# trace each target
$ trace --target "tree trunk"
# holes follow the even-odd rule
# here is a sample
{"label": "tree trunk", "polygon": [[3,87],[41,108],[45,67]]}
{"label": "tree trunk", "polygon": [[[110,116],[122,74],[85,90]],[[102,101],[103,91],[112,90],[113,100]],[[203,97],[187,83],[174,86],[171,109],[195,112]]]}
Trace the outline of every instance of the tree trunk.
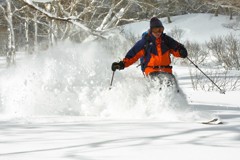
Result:
{"label": "tree trunk", "polygon": [[229,8],[230,16],[230,20],[233,20],[233,13],[232,8]]}
{"label": "tree trunk", "polygon": [[213,14],[217,17],[219,14],[219,9],[220,7],[218,5],[215,11],[215,14]]}
{"label": "tree trunk", "polygon": [[[86,12],[84,15],[84,24],[88,24],[89,18],[89,13]],[[89,1],[90,0],[85,0],[85,7],[88,8],[90,4]]]}
{"label": "tree trunk", "polygon": [[38,52],[38,29],[37,18],[37,14],[35,14],[34,17],[34,32],[35,30],[34,35],[34,53],[37,52]]}
{"label": "tree trunk", "polygon": [[11,0],[8,0],[6,1],[7,5],[6,17],[5,17],[8,23],[8,38],[7,55],[7,61],[8,65],[16,63],[15,62],[15,52],[16,54],[15,47],[16,49],[15,44],[15,36],[13,28],[12,9],[11,11]]}
{"label": "tree trunk", "polygon": [[167,7],[167,17],[168,23],[172,23],[170,16],[169,9],[170,11],[170,5],[171,1],[169,0],[168,0],[167,4],[168,2]]}
{"label": "tree trunk", "polygon": [[53,46],[54,42],[54,36],[53,29],[54,25],[53,27],[54,20],[49,19],[49,34],[48,32],[49,38],[49,46]]}
{"label": "tree trunk", "polygon": [[171,21],[169,13],[167,13],[167,15],[168,23],[172,23],[172,21]]}
{"label": "tree trunk", "polygon": [[28,55],[30,50],[29,49],[29,20],[30,19],[26,18],[25,23],[25,37],[26,43],[25,50],[27,54],[28,52]]}

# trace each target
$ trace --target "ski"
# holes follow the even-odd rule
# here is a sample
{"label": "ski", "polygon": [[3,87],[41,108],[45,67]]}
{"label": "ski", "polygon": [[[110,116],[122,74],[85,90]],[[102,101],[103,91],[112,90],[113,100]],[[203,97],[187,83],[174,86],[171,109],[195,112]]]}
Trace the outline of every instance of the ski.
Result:
{"label": "ski", "polygon": [[217,118],[215,118],[208,121],[204,121],[200,123],[202,124],[213,125],[223,124],[224,123]]}

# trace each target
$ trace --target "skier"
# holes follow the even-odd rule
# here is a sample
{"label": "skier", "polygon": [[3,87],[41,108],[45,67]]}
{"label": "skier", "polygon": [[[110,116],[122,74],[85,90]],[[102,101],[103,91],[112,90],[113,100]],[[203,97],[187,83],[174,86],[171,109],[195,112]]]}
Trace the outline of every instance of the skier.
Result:
{"label": "skier", "polygon": [[112,62],[112,71],[121,70],[133,64],[140,58],[141,64],[141,68],[144,74],[152,79],[161,79],[163,74],[164,75],[171,79],[172,78],[176,82],[175,78],[172,73],[172,69],[170,56],[171,54],[176,57],[186,58],[188,54],[186,49],[183,45],[167,35],[163,33],[164,27],[161,21],[157,17],[153,17],[150,21],[150,29],[142,35],[142,39],[137,42],[128,52],[123,60],[119,62]]}

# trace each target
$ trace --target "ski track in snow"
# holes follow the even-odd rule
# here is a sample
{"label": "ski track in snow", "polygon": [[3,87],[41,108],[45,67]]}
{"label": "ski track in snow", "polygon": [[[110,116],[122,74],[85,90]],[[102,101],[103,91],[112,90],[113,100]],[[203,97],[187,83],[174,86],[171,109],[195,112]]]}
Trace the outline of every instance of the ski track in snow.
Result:
{"label": "ski track in snow", "polygon": [[[110,69],[111,64],[120,54],[113,54],[101,44],[97,42],[86,42],[82,44],[74,44],[70,42],[63,42],[55,47],[48,50],[41,54],[23,57],[16,67],[0,71],[0,149],[0,160],[30,160],[34,159],[59,160],[63,159],[96,160],[121,160],[125,159],[152,160],[164,159],[207,160],[213,159],[224,160],[228,159],[235,160],[239,156],[240,138],[240,96],[239,92],[228,92],[224,95],[214,92],[192,91],[188,67],[174,66],[174,73],[177,77],[182,90],[180,94],[166,88],[159,92],[158,88],[150,87],[157,85],[144,79],[139,69],[132,66],[125,70],[115,73],[112,90],[108,90],[112,73]],[[207,19],[205,14],[200,14],[173,18],[179,26],[191,27],[186,35],[195,33],[193,22],[196,18],[210,22],[211,17]],[[198,121],[211,119],[213,117],[218,117],[225,123],[221,125],[203,125]],[[213,20],[215,22],[209,26],[219,25],[215,33],[220,32],[219,21]],[[171,29],[174,23],[164,27]],[[221,21],[227,19],[220,16]],[[144,30],[140,27],[138,33]],[[134,23],[130,27],[136,28]],[[120,35],[115,36],[121,39]],[[186,19],[185,23],[181,19]]]}

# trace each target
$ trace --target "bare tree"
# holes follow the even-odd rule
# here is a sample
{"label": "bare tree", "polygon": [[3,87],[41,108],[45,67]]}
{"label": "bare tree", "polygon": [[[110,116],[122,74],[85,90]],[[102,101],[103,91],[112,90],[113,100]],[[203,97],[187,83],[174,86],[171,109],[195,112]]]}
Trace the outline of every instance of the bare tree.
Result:
{"label": "bare tree", "polygon": [[223,24],[223,26],[227,28],[232,29],[235,31],[236,31],[240,30],[240,16],[237,16],[234,21],[230,22],[232,23]]}
{"label": "bare tree", "polygon": [[205,3],[213,8],[215,12],[215,16],[218,16],[221,9],[222,11],[220,12],[222,12],[229,15],[231,20],[233,19],[233,14],[234,12],[239,13],[240,11],[240,2],[237,0],[205,0]]}
{"label": "bare tree", "polygon": [[218,60],[219,63],[224,65],[225,68],[230,69],[234,68],[239,70],[240,68],[240,62],[239,64],[240,58],[240,50],[239,45],[240,47],[240,41],[232,34],[228,34],[230,35],[224,36],[212,37],[210,41],[210,42],[207,43],[207,45],[210,51],[215,55]]}
{"label": "bare tree", "polygon": [[[3,13],[9,28],[9,35],[8,52],[8,58],[15,54],[16,46],[20,43],[25,43],[27,52],[31,52],[31,46],[34,46],[33,52],[37,51],[39,45],[43,40],[47,40],[50,46],[60,40],[69,39],[80,42],[90,36],[96,38],[101,38],[106,39],[105,34],[107,31],[121,25],[145,19],[149,19],[153,16],[164,17],[168,17],[168,22],[171,23],[171,16],[175,15],[184,14],[190,12],[208,12],[217,6],[221,8],[229,8],[229,12],[232,15],[239,11],[240,5],[238,0],[189,0],[114,0],[73,0],[69,1],[61,0],[51,0],[42,2],[38,0],[5,0],[4,5],[0,3],[1,10]],[[13,29],[15,24],[19,24],[22,32],[16,29],[16,34]],[[25,36],[25,41],[18,40],[21,33]],[[9,61],[14,61],[14,59],[10,58]],[[10,24],[13,24],[12,28]]]}
{"label": "bare tree", "polygon": [[4,13],[4,18],[6,19],[8,26],[8,36],[7,53],[7,60],[8,64],[16,62],[15,61],[15,54],[16,50],[14,49],[16,49],[15,42],[15,37],[13,27],[13,15],[12,11],[11,0],[6,0],[5,7],[1,6],[2,10]]}
{"label": "bare tree", "polygon": [[[233,72],[230,71],[232,70],[223,70],[219,68],[220,69],[211,69],[205,70],[205,72],[213,81],[215,83],[221,88],[226,91],[230,91],[239,90],[240,84],[240,78],[239,73]],[[192,85],[193,89],[197,90],[201,89],[202,90],[209,91],[213,91],[218,90],[215,85],[208,80],[203,74],[198,72],[194,69],[190,69],[190,73]]]}

